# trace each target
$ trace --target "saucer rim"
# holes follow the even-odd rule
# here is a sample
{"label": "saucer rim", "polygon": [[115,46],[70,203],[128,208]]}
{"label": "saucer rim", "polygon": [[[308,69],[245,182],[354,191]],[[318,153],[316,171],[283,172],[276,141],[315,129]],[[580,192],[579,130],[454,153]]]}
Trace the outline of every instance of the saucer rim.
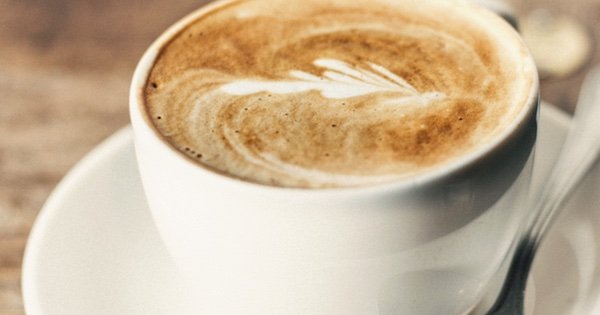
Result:
{"label": "saucer rim", "polygon": [[37,294],[35,276],[36,264],[44,238],[48,230],[54,227],[53,220],[61,210],[61,204],[68,198],[71,193],[71,188],[82,181],[91,174],[98,165],[100,165],[114,154],[133,144],[133,132],[131,126],[129,125],[116,131],[97,145],[73,166],[59,182],[52,191],[41,208],[33,224],[29,234],[23,256],[21,275],[21,293],[23,301],[23,306],[26,314],[43,314]]}
{"label": "saucer rim", "polygon": [[[50,229],[55,228],[54,219],[61,210],[61,204],[70,196],[72,188],[89,176],[98,166],[126,147],[133,145],[133,129],[129,125],[120,129],[98,144],[71,168],[55,187],[50,194],[36,217],[29,234],[23,256],[21,275],[21,293],[23,300],[23,305],[26,314],[43,314],[36,288],[37,284],[35,277],[36,263],[39,259],[40,249],[43,245],[44,237]],[[556,107],[542,102],[538,115],[538,123],[542,116],[563,128],[568,129],[571,119],[567,113]]]}

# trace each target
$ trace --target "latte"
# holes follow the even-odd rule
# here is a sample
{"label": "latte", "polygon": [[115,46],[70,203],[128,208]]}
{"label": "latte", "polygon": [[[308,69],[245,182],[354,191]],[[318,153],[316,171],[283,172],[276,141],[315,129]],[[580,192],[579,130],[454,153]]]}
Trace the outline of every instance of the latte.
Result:
{"label": "latte", "polygon": [[199,164],[233,177],[268,185],[309,188],[369,185],[412,177],[441,167],[479,150],[506,130],[526,106],[536,78],[534,65],[526,48],[511,27],[494,14],[473,5],[455,1],[379,0],[301,0],[240,0],[221,2],[194,20],[164,45],[150,73],[144,92],[146,110],[156,129],[169,144]]}

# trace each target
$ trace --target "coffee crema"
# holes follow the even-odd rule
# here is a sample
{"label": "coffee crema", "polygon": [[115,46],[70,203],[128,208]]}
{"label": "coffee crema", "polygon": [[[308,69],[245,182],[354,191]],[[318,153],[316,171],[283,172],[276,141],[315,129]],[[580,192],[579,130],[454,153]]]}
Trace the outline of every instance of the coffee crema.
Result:
{"label": "coffee crema", "polygon": [[199,16],[163,45],[148,78],[144,93],[146,111],[159,133],[181,153],[214,170],[247,181],[276,186],[309,188],[369,185],[411,177],[445,165],[475,151],[491,141],[507,128],[527,104],[536,79],[535,68],[527,50],[514,30],[495,15],[471,4],[431,0],[362,0],[358,1],[322,0],[241,0],[221,2]]}

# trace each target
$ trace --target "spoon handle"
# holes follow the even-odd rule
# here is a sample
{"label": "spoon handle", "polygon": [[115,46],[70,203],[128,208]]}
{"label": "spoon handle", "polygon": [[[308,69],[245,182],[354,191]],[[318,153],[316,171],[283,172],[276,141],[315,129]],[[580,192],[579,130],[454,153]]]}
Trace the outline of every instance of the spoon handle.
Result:
{"label": "spoon handle", "polygon": [[583,84],[576,110],[569,132],[557,161],[542,193],[534,202],[535,206],[532,208],[534,217],[527,235],[535,241],[536,248],[545,235],[549,227],[554,221],[567,199],[589,171],[600,154],[600,66],[591,70]]}
{"label": "spoon handle", "polygon": [[540,195],[530,199],[531,203],[524,209],[531,209],[524,225],[527,229],[519,239],[501,292],[493,308],[489,311],[487,315],[516,315],[523,314],[525,289],[528,276],[534,257],[539,245],[570,195],[582,180],[598,158],[600,151],[600,67],[598,66],[589,72],[583,84],[574,116],[570,129],[557,161]]}

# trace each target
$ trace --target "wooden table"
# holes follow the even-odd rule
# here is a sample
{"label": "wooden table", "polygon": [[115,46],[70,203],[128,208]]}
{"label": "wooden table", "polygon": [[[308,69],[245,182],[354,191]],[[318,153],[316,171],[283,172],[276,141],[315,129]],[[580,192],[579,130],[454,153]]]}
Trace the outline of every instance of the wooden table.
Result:
{"label": "wooden table", "polygon": [[[128,124],[127,102],[129,81],[137,61],[150,42],[172,23],[205,1],[186,1],[149,0],[144,1],[94,0],[79,1],[59,0],[0,0],[0,314],[6,315],[23,314],[23,308],[20,290],[20,275],[23,250],[32,224],[41,206],[56,184],[74,164],[103,139],[118,129]],[[542,93],[545,99],[569,111],[573,109],[584,70],[570,78],[543,82]],[[582,0],[578,9],[584,21],[600,21],[600,0]],[[600,61],[600,56],[596,51],[594,61]]]}

